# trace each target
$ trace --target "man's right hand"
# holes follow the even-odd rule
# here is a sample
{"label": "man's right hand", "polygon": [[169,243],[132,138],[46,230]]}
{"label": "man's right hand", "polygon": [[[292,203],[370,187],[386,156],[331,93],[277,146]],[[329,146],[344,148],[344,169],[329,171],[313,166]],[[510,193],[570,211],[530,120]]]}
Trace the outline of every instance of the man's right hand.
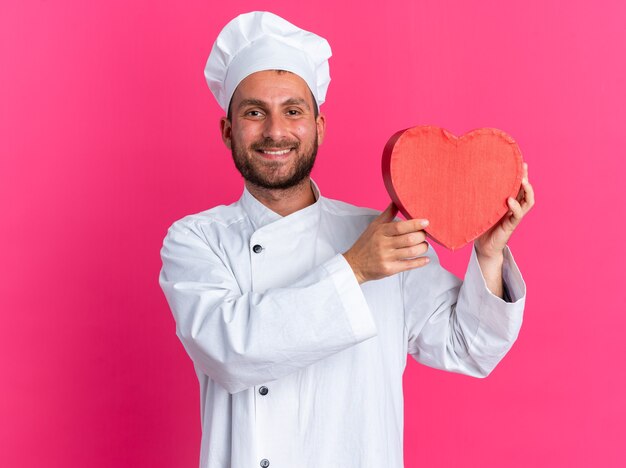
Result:
{"label": "man's right hand", "polygon": [[392,202],[387,209],[376,218],[371,223],[350,249],[343,254],[351,267],[359,283],[383,278],[401,272],[425,266],[429,262],[429,258],[423,256],[428,248],[424,228],[428,225],[428,221],[423,219],[415,219],[403,221],[393,221],[398,210]]}

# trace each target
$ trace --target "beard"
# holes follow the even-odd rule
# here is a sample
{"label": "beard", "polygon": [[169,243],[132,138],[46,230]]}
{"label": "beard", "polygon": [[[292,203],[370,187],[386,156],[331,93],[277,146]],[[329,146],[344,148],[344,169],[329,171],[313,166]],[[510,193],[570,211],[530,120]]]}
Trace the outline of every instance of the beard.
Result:
{"label": "beard", "polygon": [[[304,146],[298,141],[292,141],[274,142],[270,137],[252,144],[249,149],[241,148],[232,140],[232,155],[235,165],[245,180],[254,185],[261,188],[275,190],[282,190],[291,188],[297,185],[309,176],[314,165],[318,149],[317,132],[311,144]],[[255,156],[255,152],[264,149],[289,149],[293,149],[295,160],[289,163],[292,167],[287,174],[281,176],[280,172],[286,162],[281,161],[264,161]]]}

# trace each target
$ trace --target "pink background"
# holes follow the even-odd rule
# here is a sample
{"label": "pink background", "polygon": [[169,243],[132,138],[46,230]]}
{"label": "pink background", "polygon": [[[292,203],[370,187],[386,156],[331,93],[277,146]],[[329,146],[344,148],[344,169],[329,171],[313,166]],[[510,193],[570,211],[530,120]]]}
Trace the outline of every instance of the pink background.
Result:
{"label": "pink background", "polygon": [[[381,209],[388,203],[379,168],[382,148],[394,131],[418,124],[440,125],[457,134],[485,125],[501,128],[516,138],[528,163],[539,203],[510,242],[529,288],[524,326],[516,346],[488,379],[480,380],[434,371],[410,362],[406,374],[406,467],[626,467],[624,424],[626,420],[624,252],[625,197],[617,182],[625,180],[624,111],[626,104],[626,8],[623,1],[360,1],[276,2],[52,1],[20,0],[0,3],[0,203],[2,219],[0,362],[0,467],[196,467],[200,436],[198,387],[191,363],[175,335],[174,322],[157,282],[160,246],[168,225],[184,215],[237,199],[243,186],[217,133],[220,111],[204,82],[202,71],[214,38],[224,24],[240,12],[267,8],[330,39],[332,82],[324,107],[329,129],[313,175],[326,196]],[[445,265],[461,275],[470,251],[451,254],[438,249]]]}

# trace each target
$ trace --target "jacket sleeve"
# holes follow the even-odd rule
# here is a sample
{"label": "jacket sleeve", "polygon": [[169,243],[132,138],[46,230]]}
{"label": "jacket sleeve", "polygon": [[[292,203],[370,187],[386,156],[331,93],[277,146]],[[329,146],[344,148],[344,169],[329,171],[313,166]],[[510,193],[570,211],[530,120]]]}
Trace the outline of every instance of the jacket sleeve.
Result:
{"label": "jacket sleeve", "polygon": [[242,291],[231,271],[201,236],[193,228],[179,221],[170,228],[164,241],[161,253],[163,264],[160,274],[159,281],[175,319],[177,334],[196,367],[232,393],[266,382],[280,378],[376,335],[375,324],[365,299],[350,267],[342,255],[336,255],[295,281],[288,287],[267,290],[262,293]]}
{"label": "jacket sleeve", "polygon": [[524,282],[507,246],[504,253],[503,279],[508,302],[494,295],[488,290],[473,248],[464,283],[441,266],[433,249],[429,249],[430,265],[422,270],[415,270],[406,275],[403,282],[403,290],[408,341],[408,352],[419,362],[431,367],[478,377],[486,377],[510,349],[517,337],[521,326],[526,290]]}

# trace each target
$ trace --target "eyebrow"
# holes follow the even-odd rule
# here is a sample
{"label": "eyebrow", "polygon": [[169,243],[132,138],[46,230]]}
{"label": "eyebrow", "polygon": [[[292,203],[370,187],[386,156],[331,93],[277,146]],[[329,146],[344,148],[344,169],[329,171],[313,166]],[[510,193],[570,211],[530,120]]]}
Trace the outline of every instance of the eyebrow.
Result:
{"label": "eyebrow", "polygon": [[305,107],[310,111],[310,107],[306,100],[301,98],[291,98],[286,100],[283,104],[288,106],[291,105],[301,105]]}
{"label": "eyebrow", "polygon": [[[244,99],[238,104],[238,110],[244,107],[251,106],[266,107],[267,103],[259,99]],[[305,107],[310,111],[310,107],[306,100],[301,98],[289,98],[282,103],[283,106],[297,105],[301,105]]]}
{"label": "eyebrow", "polygon": [[257,99],[244,99],[239,103],[238,108],[239,109],[249,106],[256,106],[263,107],[266,105],[264,101]]}

